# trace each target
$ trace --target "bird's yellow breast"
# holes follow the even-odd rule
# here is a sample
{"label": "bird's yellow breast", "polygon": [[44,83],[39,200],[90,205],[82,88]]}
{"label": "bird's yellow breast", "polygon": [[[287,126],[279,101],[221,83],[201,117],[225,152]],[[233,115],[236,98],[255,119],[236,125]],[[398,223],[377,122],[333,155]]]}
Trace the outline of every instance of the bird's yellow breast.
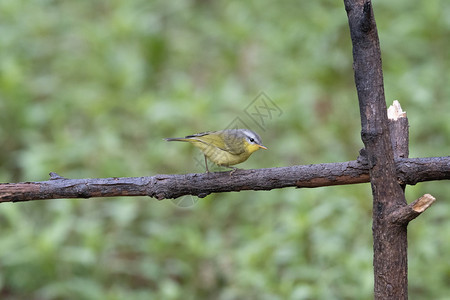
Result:
{"label": "bird's yellow breast", "polygon": [[[234,154],[230,152],[217,147],[211,144],[207,144],[200,141],[190,140],[191,143],[198,148],[205,154],[207,158],[213,162],[218,165],[224,166],[228,166],[238,164],[248,159],[252,152],[256,151],[257,149],[250,152],[245,150],[238,154]],[[252,148],[254,147],[249,147]]]}
{"label": "bird's yellow breast", "polygon": [[259,145],[255,144],[251,144],[247,142],[244,139],[244,146],[246,150],[249,154],[249,155],[258,150],[262,148]]}

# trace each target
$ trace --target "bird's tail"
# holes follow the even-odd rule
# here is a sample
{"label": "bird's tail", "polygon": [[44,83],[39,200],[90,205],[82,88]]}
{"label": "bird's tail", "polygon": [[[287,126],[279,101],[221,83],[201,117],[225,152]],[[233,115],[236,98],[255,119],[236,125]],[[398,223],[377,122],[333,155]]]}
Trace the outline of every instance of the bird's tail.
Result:
{"label": "bird's tail", "polygon": [[190,140],[186,138],[164,138],[164,140],[169,141],[181,141],[186,142]]}

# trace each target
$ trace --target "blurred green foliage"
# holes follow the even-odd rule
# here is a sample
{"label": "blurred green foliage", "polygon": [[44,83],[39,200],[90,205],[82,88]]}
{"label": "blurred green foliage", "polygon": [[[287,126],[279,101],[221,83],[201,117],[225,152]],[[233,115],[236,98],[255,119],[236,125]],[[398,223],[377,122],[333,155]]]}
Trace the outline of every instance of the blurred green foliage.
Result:
{"label": "blurred green foliage", "polygon": [[[241,168],[256,168],[353,160],[361,147],[359,112],[353,80],[351,48],[346,15],[342,1],[182,1],[126,1],[2,0],[0,26],[0,182],[47,180],[50,170],[70,178],[153,175],[159,173],[203,172],[200,153],[188,145],[165,143],[162,138],[225,128],[236,119],[259,132],[269,150],[256,152]],[[211,195],[204,199],[185,198],[177,201],[134,198],[55,200],[0,205],[0,298],[7,299],[372,299],[373,291],[370,185],[366,184],[306,190],[285,189],[266,192],[246,192]],[[446,156],[450,149],[450,84],[450,18],[450,2],[443,0],[419,1],[379,1],[374,3],[382,50],[387,103],[398,99],[410,117],[410,157]],[[432,182],[406,188],[409,201],[429,191],[439,201],[409,227],[409,288],[412,299],[443,299],[450,294],[450,211],[448,182]],[[266,119],[262,130],[244,111],[262,91],[283,111]]]}

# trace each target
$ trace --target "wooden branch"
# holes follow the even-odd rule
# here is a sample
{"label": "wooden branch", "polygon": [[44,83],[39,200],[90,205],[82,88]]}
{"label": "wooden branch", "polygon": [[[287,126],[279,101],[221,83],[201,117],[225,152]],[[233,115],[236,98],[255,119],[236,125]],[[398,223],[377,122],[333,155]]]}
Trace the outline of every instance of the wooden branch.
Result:
{"label": "wooden branch", "polygon": [[434,203],[436,199],[428,193],[406,206],[402,206],[390,214],[388,218],[389,218],[391,223],[396,224],[402,225],[406,225],[418,216]]}
{"label": "wooden branch", "polygon": [[[393,149],[393,153],[395,158],[407,158],[409,155],[409,123],[406,114],[402,109],[399,102],[396,100],[394,100],[393,104],[389,107],[387,112],[388,116],[388,122],[389,130],[391,138],[391,144]],[[402,190],[405,191],[406,185],[404,182],[401,186]]]}
{"label": "wooden branch", "polygon": [[448,171],[450,166],[449,163],[449,157],[423,158],[395,159],[397,173],[398,183],[403,184],[414,185],[419,182],[441,180],[448,180]]}
{"label": "wooden branch", "polygon": [[[231,177],[229,172],[225,172],[177,175],[157,175],[149,177],[111,178],[87,179],[68,179],[60,176],[55,173],[50,173],[51,177],[49,181],[0,184],[0,202],[8,202],[66,198],[79,198],[129,196],[148,196],[160,199],[175,198],[185,195],[191,195],[203,197],[213,193],[247,190],[268,190],[287,187],[308,188],[369,182],[369,172],[367,163],[362,157],[358,160],[340,163],[319,164],[287,167],[252,170],[237,170]],[[413,184],[423,181],[450,179],[450,157],[438,157],[433,158],[397,159],[396,164],[399,176],[399,182]]]}
{"label": "wooden branch", "polygon": [[[409,154],[409,123],[406,114],[402,109],[398,101],[394,100],[392,105],[387,110],[389,130],[391,135],[391,142],[395,158],[407,158]],[[413,220],[434,203],[435,198],[429,194],[426,194],[408,205],[402,206],[390,213],[388,218],[392,224],[407,226],[409,222]],[[417,177],[421,175],[419,172],[412,172],[410,168],[408,174],[413,174]],[[401,182],[402,189],[405,190],[406,184]]]}
{"label": "wooden branch", "polygon": [[399,102],[396,100],[394,100],[393,104],[389,107],[387,112],[388,116],[388,123],[391,139],[391,143],[393,150],[395,158],[407,158],[409,155],[409,123],[406,114],[402,109]]}
{"label": "wooden branch", "polygon": [[386,215],[397,207],[406,206],[406,201],[402,187],[397,181],[396,169],[388,122],[384,91],[380,46],[371,0],[344,0],[348,18],[353,49],[353,60],[354,74],[359,103],[361,119],[361,135],[367,154],[373,198],[373,219],[374,259],[374,293],[375,299],[408,299],[407,274],[407,235],[406,226],[394,226],[386,220]]}

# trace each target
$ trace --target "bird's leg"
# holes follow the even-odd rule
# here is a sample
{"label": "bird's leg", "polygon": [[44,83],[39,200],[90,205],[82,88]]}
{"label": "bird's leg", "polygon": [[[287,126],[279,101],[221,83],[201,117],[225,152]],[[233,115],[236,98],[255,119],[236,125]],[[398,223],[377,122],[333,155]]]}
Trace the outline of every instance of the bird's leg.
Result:
{"label": "bird's leg", "polygon": [[210,173],[209,172],[207,161],[207,158],[205,154],[204,157],[205,161],[206,173]]}
{"label": "bird's leg", "polygon": [[229,175],[231,176],[235,171],[239,170],[239,168],[233,167],[229,167],[227,168],[232,168],[232,170],[231,170]]}

